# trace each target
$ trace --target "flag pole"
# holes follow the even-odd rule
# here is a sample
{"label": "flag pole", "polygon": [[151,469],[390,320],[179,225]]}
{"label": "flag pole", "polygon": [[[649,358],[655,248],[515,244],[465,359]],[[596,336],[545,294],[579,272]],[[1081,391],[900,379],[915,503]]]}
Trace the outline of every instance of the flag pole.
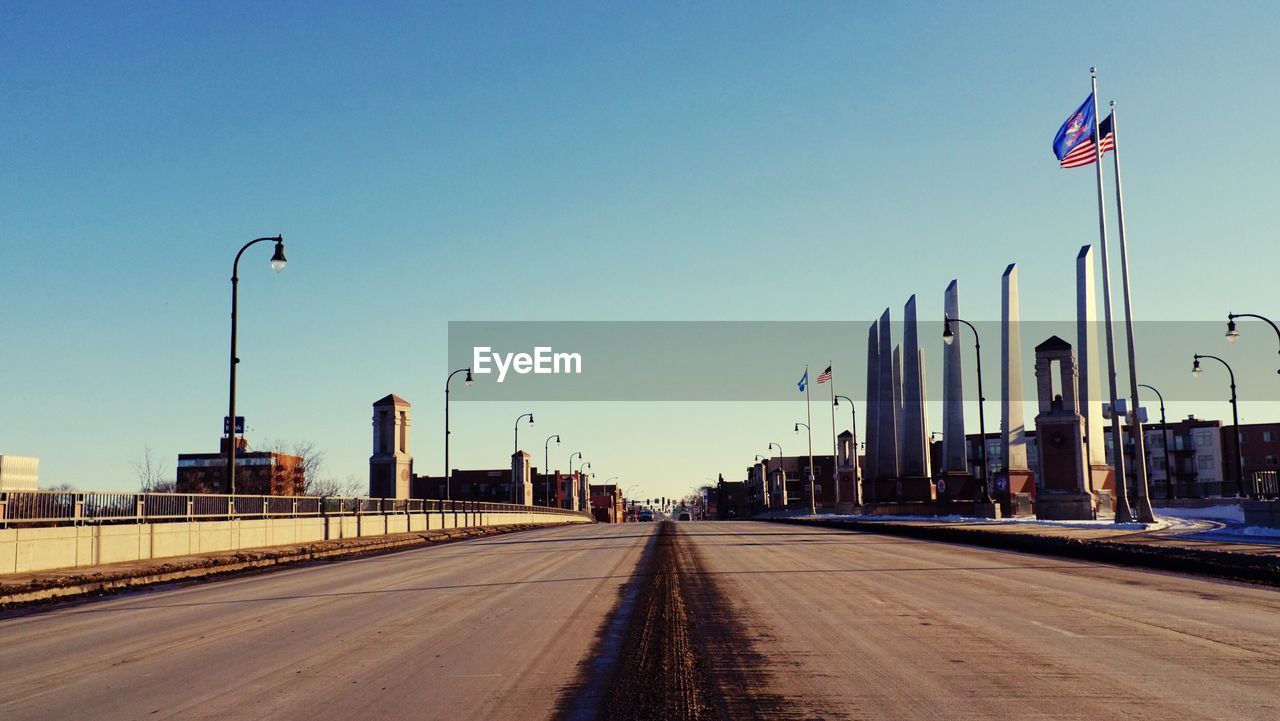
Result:
{"label": "flag pole", "polygon": [[832,370],[832,373],[828,380],[830,385],[831,401],[832,440],[833,442],[833,479],[835,495],[834,496],[837,512],[839,512],[840,494],[839,481],[840,481],[838,461],[838,443],[835,411],[836,403],[834,388],[834,383],[833,362],[829,360],[829,366]]}
{"label": "flag pole", "polygon": [[1149,497],[1145,447],[1145,436],[1140,416],[1139,386],[1136,369],[1134,336],[1125,224],[1115,101],[1110,101],[1113,142],[1113,154],[1122,277],[1122,284],[1127,340],[1128,369],[1132,402],[1131,433],[1134,439],[1133,483],[1134,487],[1134,512],[1137,520],[1143,523],[1153,523],[1155,520]]}
{"label": "flag pole", "polygon": [[806,365],[805,377],[806,377],[805,391],[806,395],[806,406],[807,422],[806,427],[808,439],[808,456],[809,460],[808,469],[809,499],[810,515],[816,515],[815,480],[813,465],[812,436],[812,427],[810,393],[810,389],[811,383],[807,381],[807,376],[808,366]]}
{"label": "flag pole", "polygon": [[1132,518],[1127,497],[1123,435],[1121,420],[1117,412],[1117,387],[1113,331],[1106,219],[1105,214],[1105,199],[1098,114],[1096,68],[1090,67],[1093,111],[1093,137],[1094,141],[1102,273],[1102,281],[1104,301],[1104,322],[1109,388],[1109,398],[1112,410],[1111,421],[1114,444],[1113,463],[1115,470],[1115,522],[1120,523],[1132,522]]}

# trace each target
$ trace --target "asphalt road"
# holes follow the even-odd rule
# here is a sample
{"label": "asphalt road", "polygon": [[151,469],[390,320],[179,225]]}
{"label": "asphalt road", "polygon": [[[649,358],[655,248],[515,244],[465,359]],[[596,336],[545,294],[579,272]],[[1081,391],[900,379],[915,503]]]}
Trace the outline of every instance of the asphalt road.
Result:
{"label": "asphalt road", "polygon": [[692,673],[740,713],[719,712],[719,717],[894,719],[1280,719],[1280,591],[1050,558],[834,530],[744,522],[676,524],[669,565],[633,578],[657,524],[548,529],[123,596],[0,618],[0,719],[350,719],[359,718],[542,719],[561,714],[592,666],[598,636],[624,587],[674,577],[682,591],[659,603],[687,605]]}
{"label": "asphalt road", "polygon": [[598,627],[617,601],[619,587],[629,580],[654,524],[544,529],[105,599],[0,620],[0,719],[303,719],[313,721],[377,718],[426,719],[534,719],[550,717],[593,645]]}
{"label": "asphalt road", "polygon": [[744,675],[756,680],[738,694],[772,696],[799,718],[904,719],[1280,719],[1280,591],[1050,558],[835,530],[743,522],[680,524],[684,545],[691,547],[753,647],[746,664],[757,654],[766,660]]}

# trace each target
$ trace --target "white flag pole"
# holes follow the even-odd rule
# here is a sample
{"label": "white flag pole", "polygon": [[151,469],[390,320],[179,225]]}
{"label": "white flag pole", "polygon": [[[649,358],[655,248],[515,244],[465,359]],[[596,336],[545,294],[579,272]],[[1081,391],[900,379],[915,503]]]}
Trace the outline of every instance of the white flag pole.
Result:
{"label": "white flag pole", "polygon": [[1114,444],[1113,461],[1115,472],[1115,522],[1120,523],[1132,522],[1132,518],[1127,497],[1123,433],[1120,416],[1116,413],[1118,397],[1114,345],[1106,221],[1105,214],[1105,197],[1098,115],[1096,68],[1090,67],[1093,111],[1093,132],[1098,205],[1103,294],[1104,298],[1104,321],[1110,402],[1112,411],[1111,421]]}
{"label": "white flag pole", "polygon": [[1128,367],[1131,392],[1131,431],[1134,441],[1134,456],[1133,467],[1134,513],[1138,522],[1153,524],[1155,520],[1149,497],[1143,425],[1137,411],[1140,407],[1138,378],[1136,370],[1134,336],[1124,211],[1115,102],[1111,101],[1111,122],[1114,148],[1113,153],[1122,278],[1122,284],[1127,340]]}

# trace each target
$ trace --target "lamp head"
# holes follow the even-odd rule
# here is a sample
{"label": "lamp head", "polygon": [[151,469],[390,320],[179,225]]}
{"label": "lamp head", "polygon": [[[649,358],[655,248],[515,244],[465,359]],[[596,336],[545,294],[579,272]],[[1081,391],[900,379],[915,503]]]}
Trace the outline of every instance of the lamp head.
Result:
{"label": "lamp head", "polygon": [[1234,320],[1229,320],[1227,330],[1225,337],[1230,344],[1236,344],[1239,338],[1239,334],[1236,328],[1236,324]]}
{"label": "lamp head", "polygon": [[530,413],[529,416],[530,420],[530,424],[533,425],[534,423],[534,418],[533,413]]}
{"label": "lamp head", "polygon": [[952,345],[954,341],[954,335],[951,326],[951,320],[948,318],[944,320],[943,339],[945,344]]}
{"label": "lamp head", "polygon": [[465,387],[471,387],[474,383],[472,371],[469,367],[466,372],[465,381]]}
{"label": "lamp head", "polygon": [[1194,359],[1192,373],[1193,377],[1198,379],[1201,376],[1202,372],[1198,356]]}
{"label": "lamp head", "polygon": [[285,269],[287,262],[284,252],[283,238],[281,236],[277,238],[274,253],[270,261],[272,270],[278,273]]}
{"label": "lamp head", "polygon": [[799,424],[798,422],[795,424],[794,431],[798,433],[799,429]]}

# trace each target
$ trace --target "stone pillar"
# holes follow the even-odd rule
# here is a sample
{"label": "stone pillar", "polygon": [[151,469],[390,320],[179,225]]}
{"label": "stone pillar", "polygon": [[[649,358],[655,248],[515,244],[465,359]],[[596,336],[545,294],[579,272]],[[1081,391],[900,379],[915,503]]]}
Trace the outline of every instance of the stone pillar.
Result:
{"label": "stone pillar", "polygon": [[1113,509],[1114,471],[1106,462],[1106,443],[1107,433],[1102,415],[1102,396],[1100,384],[1103,371],[1098,359],[1097,302],[1092,245],[1084,245],[1077,256],[1076,265],[1077,311],[1077,349],[1078,386],[1077,393],[1079,410],[1085,421],[1085,440],[1090,490],[1099,494],[1100,501],[1106,509]]}
{"label": "stone pillar", "polygon": [[[1087,462],[1084,441],[1084,419],[1079,412],[1076,395],[1079,381],[1070,344],[1054,335],[1037,347],[1035,368],[1039,403],[1039,412],[1036,418],[1040,456],[1040,485],[1036,501],[1036,515],[1043,519],[1061,519],[1084,520],[1095,518],[1097,514],[1096,498],[1088,489]],[[1053,374],[1055,363],[1059,369],[1061,394],[1055,394]]]}
{"label": "stone pillar", "polygon": [[1034,490],[1034,478],[1027,465],[1026,434],[1024,419],[1018,278],[1016,264],[1009,264],[1002,278],[1001,372],[1001,437],[1003,469],[996,476],[994,496],[1004,516],[1033,514]]}
{"label": "stone pillar", "polygon": [[512,455],[512,503],[530,506],[534,505],[531,469],[531,458],[529,454],[523,451],[518,451]]}
{"label": "stone pillar", "polygon": [[370,459],[369,493],[371,497],[382,498],[407,499],[411,494],[412,462],[409,439],[410,402],[391,394],[373,403],[373,447]]}
{"label": "stone pillar", "polygon": [[897,419],[899,406],[897,388],[894,382],[895,356],[891,338],[890,313],[886,308],[879,321],[878,338],[878,362],[876,426],[877,433],[876,444],[876,501],[881,502],[897,499],[884,491],[894,489],[899,476],[898,435]]}
{"label": "stone pillar", "polygon": [[[771,504],[771,510],[782,511],[786,509],[788,501],[786,485],[786,475],[783,469],[781,467],[769,470],[769,477]],[[781,456],[778,461],[781,465]]]}
{"label": "stone pillar", "polygon": [[864,416],[865,465],[862,476],[864,501],[873,503],[877,500],[874,493],[875,481],[878,477],[878,439],[879,357],[878,323],[872,322],[868,332],[866,400],[866,410]]}
{"label": "stone pillar", "polygon": [[913,294],[904,306],[903,345],[900,353],[901,371],[901,423],[900,427],[902,494],[900,501],[923,501],[932,500],[932,484],[929,477],[928,438],[925,426],[925,391],[923,383],[922,355],[918,337],[916,305],[916,298]]}
{"label": "stone pillar", "polygon": [[[977,499],[977,483],[969,469],[965,424],[963,360],[970,334],[965,326],[957,322],[950,325],[953,336],[952,342],[943,346],[943,431],[940,479],[943,485],[938,495],[949,500],[971,501]],[[953,279],[948,285],[944,294],[944,318],[961,318],[958,294],[958,281]]]}

